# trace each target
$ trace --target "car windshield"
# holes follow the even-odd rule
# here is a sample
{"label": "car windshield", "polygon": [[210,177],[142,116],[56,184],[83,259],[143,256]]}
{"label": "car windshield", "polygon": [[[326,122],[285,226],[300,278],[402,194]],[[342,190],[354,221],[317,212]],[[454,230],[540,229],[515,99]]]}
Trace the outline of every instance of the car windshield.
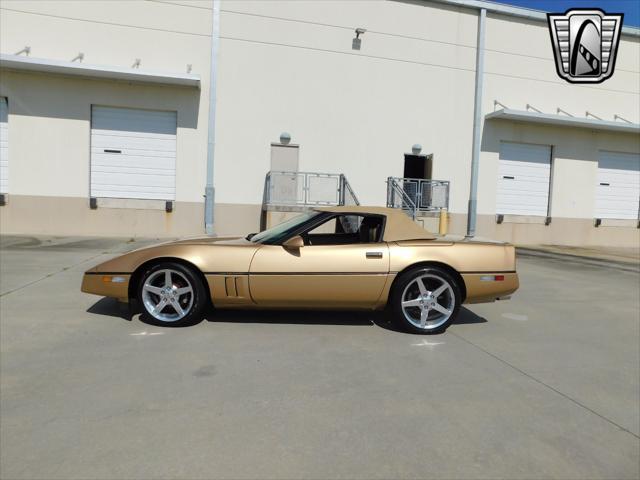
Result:
{"label": "car windshield", "polygon": [[303,213],[273,227],[256,234],[250,239],[252,242],[270,244],[278,243],[288,238],[289,234],[308,221],[322,214],[323,212],[313,211]]}

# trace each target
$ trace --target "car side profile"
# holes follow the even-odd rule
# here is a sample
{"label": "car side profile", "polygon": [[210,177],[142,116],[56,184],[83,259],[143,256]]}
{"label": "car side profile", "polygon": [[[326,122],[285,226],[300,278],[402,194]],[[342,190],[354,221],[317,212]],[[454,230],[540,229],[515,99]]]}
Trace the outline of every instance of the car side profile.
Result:
{"label": "car side profile", "polygon": [[505,243],[435,236],[418,225],[400,210],[377,207],[343,207],[315,208],[265,231],[245,237],[224,238],[206,237],[181,240],[135,250],[100,264],[84,273],[82,292],[117,298],[125,303],[136,299],[143,308],[142,320],[158,325],[185,326],[200,322],[204,310],[209,304],[218,309],[348,309],[375,310],[391,307],[395,321],[405,330],[416,333],[435,333],[444,331],[455,319],[461,304],[486,302],[507,298],[519,287],[514,246]]}

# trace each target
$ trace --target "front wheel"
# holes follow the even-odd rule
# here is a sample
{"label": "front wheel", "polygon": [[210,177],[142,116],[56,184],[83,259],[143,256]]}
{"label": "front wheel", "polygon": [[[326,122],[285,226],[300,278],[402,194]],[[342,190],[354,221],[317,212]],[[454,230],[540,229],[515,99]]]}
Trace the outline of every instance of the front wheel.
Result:
{"label": "front wheel", "polygon": [[178,327],[196,324],[202,320],[202,313],[205,307],[207,299],[205,288],[200,278],[189,268],[178,263],[168,262],[154,265],[143,274],[138,291],[138,298],[144,310],[141,319],[147,323],[155,325]]}
{"label": "front wheel", "polygon": [[436,267],[423,267],[413,269],[405,273],[399,278],[392,295],[392,306],[395,320],[403,329],[413,333],[428,334],[441,333],[451,324],[457,315],[460,306],[461,298],[460,288],[452,277],[446,270]]}

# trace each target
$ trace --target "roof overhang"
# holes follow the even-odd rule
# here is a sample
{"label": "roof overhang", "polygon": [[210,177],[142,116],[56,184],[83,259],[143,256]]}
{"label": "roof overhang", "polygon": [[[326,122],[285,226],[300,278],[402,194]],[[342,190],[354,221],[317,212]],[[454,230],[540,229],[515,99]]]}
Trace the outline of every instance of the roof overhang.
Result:
{"label": "roof overhang", "polygon": [[631,133],[640,133],[640,124],[628,123],[621,121],[610,121],[586,118],[581,118],[559,115],[508,109],[504,108],[488,114],[485,116],[485,120],[500,119],[530,123],[534,123],[586,129],[622,132]]}
{"label": "roof overhang", "polygon": [[161,85],[200,88],[200,75],[191,74],[154,72],[129,68],[85,64],[76,62],[61,61],[6,54],[0,54],[0,68],[22,71],[26,71],[71,76],[129,82]]}
{"label": "roof overhang", "polygon": [[[515,6],[484,0],[430,0],[428,1],[449,4],[455,6],[469,8],[477,10],[481,9],[485,9],[489,12],[547,23],[547,14],[543,11]],[[635,27],[627,26],[623,26],[621,30],[621,34],[636,37],[640,37],[640,29]]]}

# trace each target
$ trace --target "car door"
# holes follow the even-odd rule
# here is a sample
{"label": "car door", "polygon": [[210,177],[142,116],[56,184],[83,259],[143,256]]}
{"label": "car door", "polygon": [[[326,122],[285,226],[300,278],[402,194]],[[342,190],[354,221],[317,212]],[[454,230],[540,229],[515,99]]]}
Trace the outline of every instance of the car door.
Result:
{"label": "car door", "polygon": [[389,271],[389,248],[385,242],[362,243],[328,245],[306,245],[300,248],[289,249],[279,245],[262,245],[254,256],[250,267],[249,282],[252,299],[259,305],[274,307],[357,308],[372,307],[379,298],[385,284]]}

